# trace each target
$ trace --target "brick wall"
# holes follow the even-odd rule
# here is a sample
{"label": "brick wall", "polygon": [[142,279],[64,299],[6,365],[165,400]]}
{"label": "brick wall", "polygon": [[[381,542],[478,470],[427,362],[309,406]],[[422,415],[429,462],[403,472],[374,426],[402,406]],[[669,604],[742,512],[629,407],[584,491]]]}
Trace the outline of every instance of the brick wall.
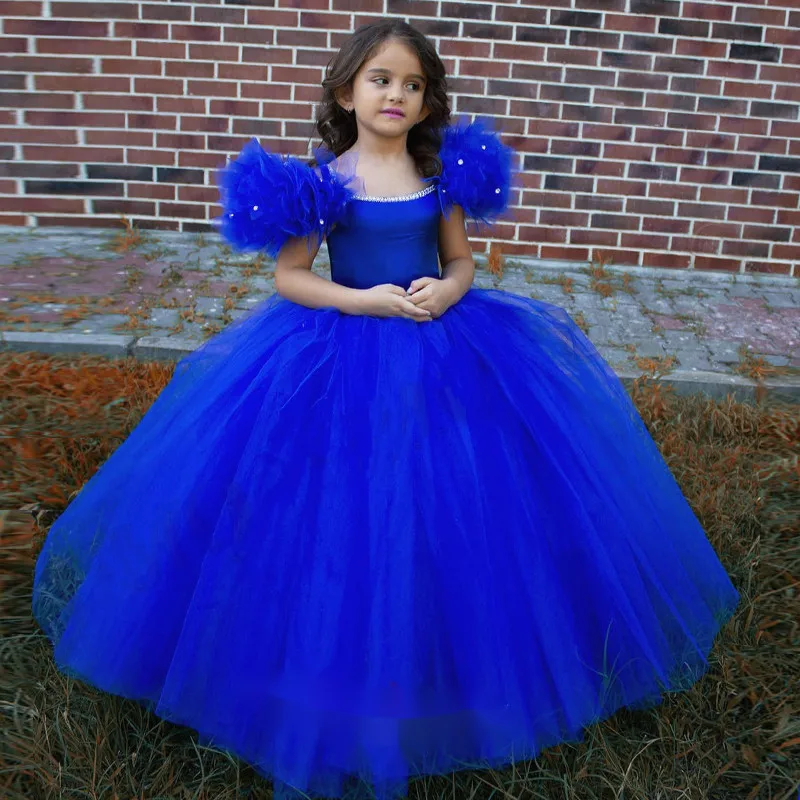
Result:
{"label": "brick wall", "polygon": [[[585,261],[603,254],[619,264],[800,275],[800,0],[700,1],[680,0],[551,0],[547,2],[448,2],[444,0],[201,0],[189,2],[69,2],[64,0],[0,0],[0,222],[9,225],[119,225],[123,214],[141,227],[201,232],[219,211],[212,171],[253,136],[282,153],[307,154],[323,67],[347,33],[366,20],[387,14],[407,18],[435,40],[452,76],[452,107],[457,115],[497,115],[524,168],[524,189],[517,195],[514,220],[497,227],[492,235],[509,255]],[[484,252],[489,242],[475,238],[475,249]]]}

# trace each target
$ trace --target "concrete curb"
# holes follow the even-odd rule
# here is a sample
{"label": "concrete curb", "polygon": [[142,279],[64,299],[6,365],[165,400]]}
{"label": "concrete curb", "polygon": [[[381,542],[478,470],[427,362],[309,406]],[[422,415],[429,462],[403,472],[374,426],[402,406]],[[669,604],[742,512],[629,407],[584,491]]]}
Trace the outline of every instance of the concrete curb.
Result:
{"label": "concrete curb", "polygon": [[[0,331],[0,352],[34,352],[58,355],[94,355],[116,358],[132,357],[144,361],[177,361],[203,344],[195,339],[177,337],[133,336],[91,334]],[[730,394],[739,402],[754,402],[759,384],[747,378],[733,374],[703,371],[676,370],[659,379],[660,383],[671,386],[678,395],[702,393],[714,399],[721,399]],[[762,385],[771,400],[789,403],[800,403],[800,378],[783,377],[764,381]],[[618,375],[627,388],[639,374],[618,370]]]}

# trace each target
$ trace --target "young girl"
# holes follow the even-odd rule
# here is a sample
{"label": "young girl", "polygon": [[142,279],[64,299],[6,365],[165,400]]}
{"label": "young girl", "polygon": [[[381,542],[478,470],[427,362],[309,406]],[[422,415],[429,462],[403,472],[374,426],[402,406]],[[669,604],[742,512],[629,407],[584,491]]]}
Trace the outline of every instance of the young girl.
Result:
{"label": "young girl", "polygon": [[[313,165],[272,155],[252,141],[222,173],[224,235],[238,247],[277,253],[277,294],[183,359],[147,415],[53,525],[36,567],[33,607],[63,671],[111,692],[146,703],[157,715],[197,729],[203,741],[228,749],[274,780],[277,791],[341,797],[354,786],[370,786],[383,798],[405,793],[409,777],[528,759],[619,709],[657,704],[663,691],[686,689],[703,674],[715,635],[737,606],[737,593],[617,377],[563,309],[501,291],[471,289],[474,268],[464,218],[493,219],[508,206],[512,153],[484,125],[451,126],[443,65],[428,39],[394,19],[361,28],[346,43],[328,69],[317,126],[324,144]],[[328,237],[332,281],[309,271],[322,238]]]}

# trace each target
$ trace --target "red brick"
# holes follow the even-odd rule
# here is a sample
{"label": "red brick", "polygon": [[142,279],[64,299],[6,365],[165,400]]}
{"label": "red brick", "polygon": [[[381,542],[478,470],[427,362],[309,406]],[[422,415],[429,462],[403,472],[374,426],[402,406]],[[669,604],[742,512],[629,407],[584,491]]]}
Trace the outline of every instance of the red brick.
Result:
{"label": "red brick", "polygon": [[487,42],[482,42],[470,40],[450,39],[443,39],[438,50],[440,57],[451,56],[478,59],[488,59],[491,52],[491,44]]}
{"label": "red brick", "polygon": [[619,144],[615,142],[610,142],[605,145],[603,153],[604,158],[623,159],[627,161],[649,161],[653,155],[653,148],[648,145],[624,144]]}
{"label": "red brick", "polygon": [[[165,3],[163,2],[153,3],[142,3],[141,15],[143,20],[155,20],[189,22],[191,19],[191,15],[192,9],[190,5],[177,6],[170,3]],[[198,21],[212,21],[201,19],[201,9],[197,9],[198,15]]]}
{"label": "red brick", "polygon": [[569,243],[575,245],[599,246],[610,247],[616,245],[620,235],[616,232],[598,229],[589,229],[585,230],[579,229],[573,229],[569,231]]}
{"label": "red brick", "polygon": [[800,195],[790,192],[777,192],[759,191],[754,189],[751,198],[752,204],[758,206],[770,206],[782,208],[797,208]]}
{"label": "red brick", "polygon": [[540,252],[540,257],[547,259],[559,259],[575,261],[585,261],[589,260],[589,250],[584,247],[554,246],[542,246]]}
{"label": "red brick", "polygon": [[730,240],[722,242],[722,250],[721,255],[739,257],[755,257],[766,258],[769,253],[769,242],[756,242],[746,241]]}
{"label": "red brick", "polygon": [[122,163],[124,159],[124,152],[120,147],[108,148],[73,146],[67,147],[26,145],[23,149],[24,159],[32,161],[69,161],[99,163]]}
{"label": "red brick", "polygon": [[788,83],[794,85],[800,84],[800,67],[787,67],[778,65],[766,64],[760,65],[759,81],[770,81],[778,83]]}
{"label": "red brick", "polygon": [[321,84],[324,70],[307,67],[297,67],[276,65],[272,67],[272,80],[281,83],[296,83],[313,85],[317,85]]}
{"label": "red brick", "polygon": [[42,2],[25,2],[22,0],[3,0],[0,4],[0,17],[4,18],[29,16],[34,17],[40,17],[42,12]]}
{"label": "red brick", "polygon": [[175,79],[144,78],[134,77],[134,91],[138,93],[164,94],[177,95],[183,95],[183,81]]}
{"label": "red brick", "polygon": [[246,82],[254,82],[261,81],[266,82],[268,78],[268,66],[265,64],[258,65],[254,64],[240,64],[224,63],[218,65],[218,78],[225,80],[232,80]]}
{"label": "red brick", "polygon": [[4,23],[4,33],[8,35],[65,37],[104,37],[108,35],[109,26],[108,22],[91,22],[75,20],[53,19],[6,19]]}
{"label": "red brick", "polygon": [[642,266],[656,268],[681,269],[687,269],[690,265],[690,257],[672,253],[658,253],[642,252]]}
{"label": "red brick", "polygon": [[[523,241],[544,242],[552,244],[566,243],[567,239],[567,229],[563,227],[551,227],[520,225],[519,229],[518,240]],[[556,223],[561,226],[566,223]],[[558,212],[549,212],[552,213],[560,213]]]}
{"label": "red brick", "polygon": [[665,145],[668,147],[679,147],[683,142],[683,131],[675,131],[668,128],[637,128],[634,132],[634,141],[643,144],[656,144]]}
{"label": "red brick", "polygon": [[[728,220],[733,221],[766,224],[771,224],[775,216],[775,210],[772,208],[761,208],[749,206],[741,206],[731,205],[728,211]],[[780,218],[776,221],[780,224]]]}
{"label": "red brick", "polygon": [[168,25],[164,24],[145,22],[117,22],[115,25],[115,35],[120,38],[141,39],[158,39],[169,40],[169,29]]}
{"label": "red brick", "polygon": [[30,125],[76,127],[125,127],[125,114],[121,113],[117,114],[111,113],[85,112],[72,110],[66,111],[46,111],[33,110],[25,112],[25,124]]}
{"label": "red brick", "polygon": [[598,66],[598,51],[593,49],[567,48],[548,48],[547,53],[547,62],[552,63],[591,66]]}
{"label": "red brick", "polygon": [[168,61],[165,62],[165,77],[204,79],[213,79],[215,76],[215,64],[212,62],[184,60],[178,61]]}
{"label": "red brick", "polygon": [[209,116],[190,116],[186,115],[181,117],[179,130],[193,132],[227,133],[229,121],[228,118]]}
{"label": "red brick", "polygon": [[716,0],[709,0],[706,2],[684,2],[681,13],[684,18],[694,18],[709,21],[729,21],[733,19],[733,6],[729,4],[717,2]]}
{"label": "red brick", "polygon": [[769,120],[765,119],[730,117],[720,117],[718,130],[728,133],[756,135],[766,135],[769,127]]}
{"label": "red brick", "polygon": [[201,61],[211,61],[215,62],[226,61],[233,61],[235,62],[239,60],[239,48],[233,45],[217,44],[201,44],[193,43],[188,45],[189,53],[189,58],[192,62]]}
{"label": "red brick", "polygon": [[206,102],[204,98],[181,97],[169,96],[155,97],[156,109],[159,113],[186,114],[205,114]]}
{"label": "red brick", "polygon": [[260,113],[259,103],[255,101],[251,101],[228,99],[213,99],[210,104],[210,111],[212,114],[241,117],[255,117]]}
{"label": "red brick", "polygon": [[245,46],[242,49],[242,62],[246,63],[248,62],[260,64],[292,64],[293,50],[288,48],[246,46]]}
{"label": "red brick", "polygon": [[155,137],[155,146],[158,148],[163,148],[180,151],[188,149],[192,149],[201,150],[206,148],[206,136],[198,134],[180,133],[156,132]]}
{"label": "red brick", "polygon": [[95,18],[120,20],[125,19],[138,19],[138,11],[136,6],[128,2],[56,2],[51,3],[51,16],[56,19],[73,18]]}
{"label": "red brick", "polygon": [[83,100],[83,108],[88,111],[103,110],[116,110],[137,111],[142,112],[153,111],[154,105],[154,100],[152,96],[130,94],[124,95],[114,95],[92,94],[86,96]]}
{"label": "red brick", "polygon": [[725,59],[727,55],[727,42],[715,40],[693,39],[676,39],[676,55],[681,56],[698,57],[712,59]]}
{"label": "red brick", "polygon": [[696,255],[694,259],[694,268],[700,270],[709,270],[731,272],[739,272],[741,264],[739,260],[726,258]]}
{"label": "red brick", "polygon": [[240,43],[254,45],[272,45],[275,40],[275,33],[273,30],[256,27],[237,27],[225,26],[223,33],[223,41]]}
{"label": "red brick", "polygon": [[495,60],[478,61],[465,59],[460,62],[459,73],[461,75],[501,78],[508,78],[510,74],[510,63],[506,61]]}
{"label": "red brick", "polygon": [[285,28],[297,28],[299,25],[299,13],[295,11],[269,9],[247,8],[247,26],[273,26]]}
{"label": "red brick", "polygon": [[88,130],[84,133],[87,144],[96,145],[110,145],[148,147],[153,145],[153,133],[148,131],[132,130],[104,130]]}
{"label": "red brick", "polygon": [[643,231],[673,234],[687,234],[691,223],[687,220],[683,220],[666,217],[644,217],[642,227]]}
{"label": "red brick", "polygon": [[693,253],[717,253],[719,241],[715,238],[708,238],[688,235],[690,236],[673,236],[672,241],[672,247],[677,250],[686,251]]}
{"label": "red brick", "polygon": [[[725,81],[722,94],[728,97],[736,97],[760,99],[771,99],[772,95],[772,88],[769,84],[752,82],[741,82],[730,80],[732,81]],[[776,99],[785,99],[776,96]]]}
{"label": "red brick", "polygon": [[217,81],[189,80],[187,83],[187,94],[211,97],[235,97],[237,93],[236,84],[231,82]]}
{"label": "red brick", "polygon": [[642,254],[639,250],[626,250],[621,248],[603,247],[593,247],[591,251],[591,260],[597,260],[601,258],[610,260],[610,263],[616,265],[639,266]]}
{"label": "red brick", "polygon": [[75,94],[56,94],[49,92],[0,92],[0,105],[12,108],[22,108],[75,109]]}
{"label": "red brick", "polygon": [[[161,200],[174,200],[177,194],[175,185],[146,183],[140,183],[129,181],[127,185],[129,198],[135,198]],[[143,162],[131,162],[134,163],[143,163],[161,166],[160,162],[155,160]],[[171,160],[163,166],[172,166],[172,160]],[[156,153],[159,151],[152,151],[151,152]]]}
{"label": "red brick", "polygon": [[639,250],[654,249],[667,249],[669,245],[669,237],[665,236],[658,236],[651,233],[629,233],[623,232],[620,237],[620,245],[624,248],[631,248]]}
{"label": "red brick", "polygon": [[46,197],[14,196],[15,197],[0,198],[0,210],[21,212],[30,214],[39,213],[53,213],[82,214],[84,210],[84,204],[82,199],[63,198],[50,196]]}
{"label": "red brick", "polygon": [[758,65],[752,62],[729,60],[722,61],[709,61],[707,67],[707,73],[709,76],[725,78],[729,79],[733,78],[743,80],[756,80],[758,71]]}
{"label": "red brick", "polygon": [[145,58],[186,59],[187,47],[186,43],[180,42],[170,42],[143,40],[138,40],[136,43],[136,57]]}
{"label": "red brick", "polygon": [[791,262],[781,263],[774,261],[768,261],[764,262],[747,260],[745,263],[745,271],[748,273],[761,273],[780,274],[787,275],[791,274],[791,270],[792,266]]}
{"label": "red brick", "polygon": [[71,58],[51,56],[36,56],[14,55],[0,59],[0,69],[4,72],[15,72],[34,73],[45,72],[66,73],[71,75],[78,74],[91,74],[93,70],[93,60],[89,58]]}
{"label": "red brick", "polygon": [[262,109],[261,116],[266,119],[290,120],[306,120],[312,118],[312,108],[308,104],[276,102],[267,100],[262,103]]}
{"label": "red brick", "polygon": [[62,91],[89,93],[97,92],[102,93],[106,92],[125,93],[130,92],[131,80],[126,77],[94,76],[74,75],[70,76],[50,75],[38,75],[34,77],[36,90],[57,92]]}
{"label": "red brick", "polygon": [[212,203],[219,199],[219,190],[214,186],[178,186],[178,201],[196,203]]}
{"label": "red brick", "polygon": [[649,197],[656,198],[663,198],[681,200],[693,200],[697,198],[699,193],[699,187],[695,185],[664,183],[654,182],[650,182],[648,193]]}
{"label": "red brick", "polygon": [[509,60],[513,62],[526,62],[524,61],[539,63],[544,60],[545,52],[546,48],[541,45],[535,44],[510,44],[502,42],[497,42],[494,46],[494,55],[496,59],[502,59]]}
{"label": "red brick", "polygon": [[[248,99],[289,100],[292,96],[292,86],[289,84],[272,84],[264,82],[258,83],[245,83],[241,84],[241,98]],[[294,87],[295,93],[295,97],[299,100],[303,100],[306,98],[300,96],[301,91],[312,90],[312,87],[299,85]],[[320,89],[314,86],[313,90],[315,101],[319,100],[320,94]]]}
{"label": "red brick", "polygon": [[[151,148],[146,149],[128,148],[126,162],[130,164],[161,166],[173,166],[174,162],[174,153]],[[128,182],[128,196],[134,196],[130,191],[130,187],[135,184],[131,181]],[[157,186],[164,186],[160,184]]]}
{"label": "red brick", "polygon": [[162,73],[162,63],[160,60],[146,59],[115,59],[105,58],[101,60],[101,71],[105,74],[112,74],[142,76],[160,76]]}
{"label": "red brick", "polygon": [[643,14],[622,14],[606,13],[605,20],[604,30],[611,31],[618,31],[640,33],[655,33],[657,20],[654,16]]}
{"label": "red brick", "polygon": [[18,37],[14,38],[10,37],[0,38],[0,54],[26,54],[28,50],[28,39],[25,37]]}
{"label": "red brick", "polygon": [[211,151],[207,152],[181,151],[178,155],[178,165],[181,167],[190,167],[214,170],[225,165],[225,157],[219,153]]}
{"label": "red brick", "polygon": [[770,135],[774,137],[778,137],[790,139],[796,139],[800,138],[800,122],[794,122],[782,120],[774,120],[771,126]]}

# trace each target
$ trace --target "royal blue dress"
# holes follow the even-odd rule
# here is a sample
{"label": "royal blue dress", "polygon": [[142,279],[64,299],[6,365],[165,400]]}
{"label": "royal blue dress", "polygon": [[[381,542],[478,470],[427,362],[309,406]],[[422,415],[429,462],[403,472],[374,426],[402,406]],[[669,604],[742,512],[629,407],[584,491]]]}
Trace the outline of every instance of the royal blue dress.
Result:
{"label": "royal blue dress", "polygon": [[[53,524],[36,566],[32,607],[62,671],[109,692],[142,702],[158,715],[198,730],[202,742],[229,750],[275,780],[278,791],[340,797],[359,782],[384,798],[404,793],[409,777],[528,759],[621,708],[655,705],[664,691],[686,689],[703,674],[715,635],[737,606],[738,594],[618,378],[563,309],[502,291],[473,289],[436,321],[425,323],[308,309],[275,295],[178,362],[174,375],[142,420]],[[333,280],[356,288],[438,275],[437,230],[439,216],[457,202],[474,218],[492,218],[509,202],[510,156],[495,133],[476,125],[449,129],[442,150],[443,172],[419,193],[389,201],[359,196],[329,163],[313,168],[266,153],[253,141],[222,173],[224,235],[238,247],[276,252],[289,235],[327,234]]]}

